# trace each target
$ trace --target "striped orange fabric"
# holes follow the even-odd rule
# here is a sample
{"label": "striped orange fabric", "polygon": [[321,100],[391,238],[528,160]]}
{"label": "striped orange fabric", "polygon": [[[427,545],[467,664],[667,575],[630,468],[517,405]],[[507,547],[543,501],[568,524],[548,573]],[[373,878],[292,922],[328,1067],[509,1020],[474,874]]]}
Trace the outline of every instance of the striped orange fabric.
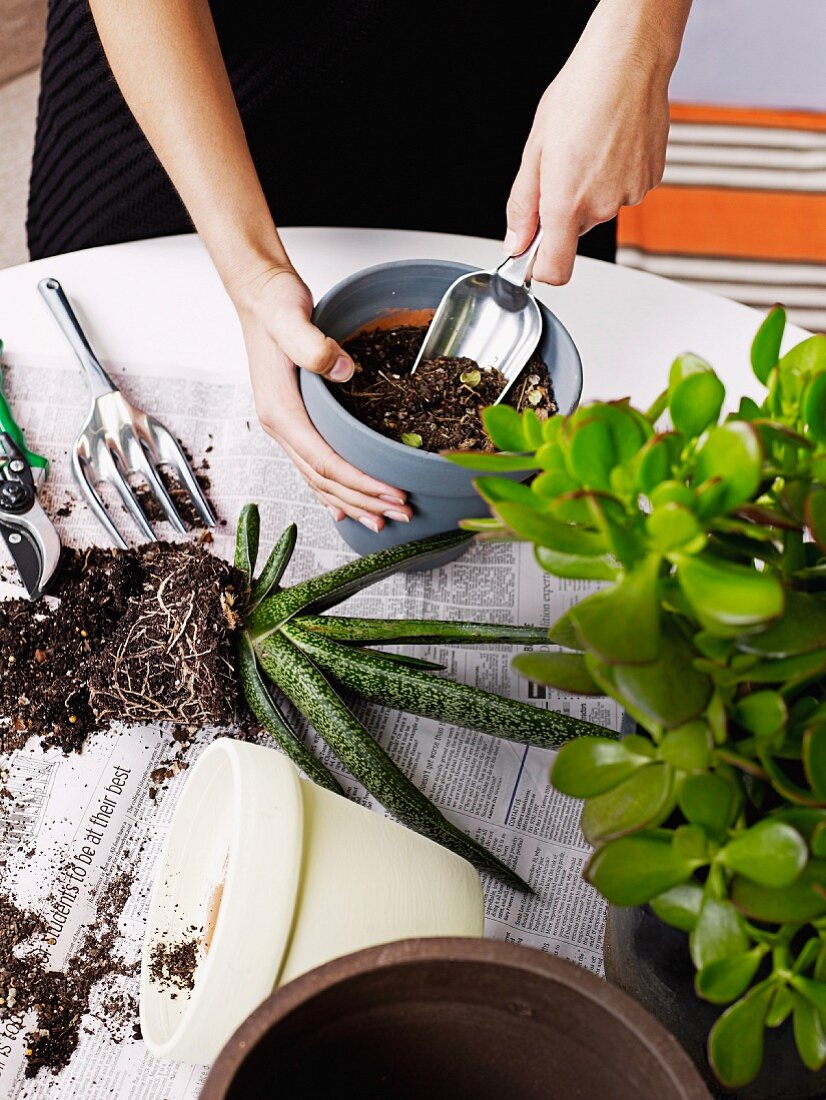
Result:
{"label": "striped orange fabric", "polygon": [[660,186],[641,205],[623,209],[618,228],[618,244],[654,252],[815,262],[826,258],[826,194],[809,194],[721,188]]}
{"label": "striped orange fabric", "polygon": [[618,262],[698,285],[763,309],[778,301],[786,304],[793,319],[806,327],[826,330],[826,113],[674,104],[664,180],[639,206],[622,210],[618,226]]}
{"label": "striped orange fabric", "polygon": [[723,107],[701,104],[674,104],[670,108],[672,122],[706,123],[799,129],[803,130],[826,131],[826,115],[801,111],[786,111],[752,108]]}

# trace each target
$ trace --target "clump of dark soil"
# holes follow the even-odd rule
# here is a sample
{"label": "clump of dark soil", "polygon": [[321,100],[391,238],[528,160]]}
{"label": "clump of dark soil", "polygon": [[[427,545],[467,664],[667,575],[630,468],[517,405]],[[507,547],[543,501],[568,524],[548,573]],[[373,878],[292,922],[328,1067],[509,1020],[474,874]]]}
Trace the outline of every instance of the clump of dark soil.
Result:
{"label": "clump of dark soil", "polygon": [[18,600],[0,602],[0,651],[5,656],[0,671],[0,724],[0,752],[21,747],[32,733],[41,736],[44,747],[57,745],[65,752],[78,750],[88,734],[113,722],[169,721],[189,726],[230,724],[237,689],[231,650],[236,620],[233,606],[242,584],[233,568],[197,545],[156,543],[125,551],[94,549],[64,552],[61,574],[53,590],[59,606]]}
{"label": "clump of dark soil", "polygon": [[[171,942],[160,940],[153,947],[150,954],[149,972],[153,982],[163,990],[172,989],[187,992],[192,991],[199,957],[200,941],[196,935],[197,929],[193,926],[190,934],[177,941]],[[177,995],[172,993],[173,998]]]}
{"label": "clump of dark soil", "polygon": [[[192,530],[204,528],[203,520],[193,504],[187,488],[180,482],[171,466],[158,466],[158,473],[187,529]],[[168,522],[166,514],[154,493],[146,482],[132,482],[132,488],[149,522],[153,524]],[[206,457],[196,466],[188,448],[179,440],[181,447],[205,498],[215,510],[210,499],[211,479],[208,473],[210,466]]]}
{"label": "clump of dark soil", "polygon": [[[110,880],[97,899],[95,920],[84,929],[78,946],[61,972],[50,968],[48,952],[54,941],[45,918],[37,914],[20,910],[10,898],[0,895],[0,1021],[35,1013],[35,1026],[26,1036],[26,1077],[34,1077],[43,1066],[56,1073],[68,1064],[78,1044],[82,1016],[89,1011],[91,990],[103,979],[131,975],[136,967],[124,963],[117,951],[119,918],[129,897],[133,881],[131,872],[125,871]],[[111,1021],[113,1027],[123,1023],[122,1014],[133,1016],[136,1007],[133,998],[113,992],[106,1002],[107,1011],[116,1013]]]}
{"label": "clump of dark soil", "polygon": [[[356,371],[349,382],[335,387],[334,394],[348,410],[362,422],[387,437],[427,451],[454,450],[494,450],[481,420],[481,410],[495,402],[505,383],[503,373],[492,367],[481,368],[469,358],[440,358],[422,363],[414,374],[409,374],[428,327],[424,326],[401,326],[391,329],[378,328],[358,335],[343,345],[353,359]],[[502,402],[520,411],[531,407],[544,420],[558,411],[547,366],[535,354]]]}

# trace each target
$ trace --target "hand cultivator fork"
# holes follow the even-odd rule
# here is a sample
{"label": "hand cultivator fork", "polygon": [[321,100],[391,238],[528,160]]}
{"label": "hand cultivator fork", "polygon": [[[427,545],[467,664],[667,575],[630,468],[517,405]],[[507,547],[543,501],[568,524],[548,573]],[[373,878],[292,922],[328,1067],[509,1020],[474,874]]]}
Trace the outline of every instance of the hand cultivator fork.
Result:
{"label": "hand cultivator fork", "polygon": [[89,415],[76,440],[72,459],[73,471],[84,497],[116,546],[126,550],[127,543],[110,517],[97,486],[99,482],[112,485],[143,535],[154,542],[157,538],[127,478],[127,474],[137,474],[145,480],[172,526],[181,533],[186,533],[186,527],[158,471],[158,466],[167,466],[188,493],[192,503],[206,526],[214,527],[215,518],[180,446],[171,433],[155,419],[131,404],[111,380],[93,352],[59,282],[52,277],[39,281],[38,289],[67,339],[84,370],[92,398]]}

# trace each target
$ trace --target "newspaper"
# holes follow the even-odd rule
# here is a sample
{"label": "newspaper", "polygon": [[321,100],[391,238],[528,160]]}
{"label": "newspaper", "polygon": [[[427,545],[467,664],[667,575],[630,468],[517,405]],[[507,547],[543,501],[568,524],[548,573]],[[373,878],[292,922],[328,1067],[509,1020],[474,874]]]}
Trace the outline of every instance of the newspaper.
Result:
{"label": "newspaper", "polygon": [[[51,962],[60,969],[93,916],[95,896],[126,862],[134,868],[134,887],[120,924],[123,958],[138,960],[153,869],[187,772],[152,790],[151,773],[170,752],[170,731],[148,726],[93,734],[80,756],[42,750],[36,742],[0,758],[3,783],[13,797],[0,800],[6,828],[0,831],[1,887],[21,904],[58,917]],[[554,791],[547,782],[553,753],[365,704],[358,711],[401,768],[458,824],[528,879],[536,892],[529,897],[495,881],[486,880],[486,935],[525,944],[570,959],[599,974],[605,906],[580,876],[589,851],[578,827],[578,804]],[[298,523],[299,542],[286,581],[293,582],[340,563],[350,556],[329,517],[257,422],[248,383],[223,381],[205,373],[171,376],[136,367],[121,375],[111,370],[132,401],[158,416],[187,446],[197,462],[209,462],[210,494],[220,519],[212,549],[226,558],[232,557],[234,521],[243,503],[256,500],[262,513],[262,547],[268,547],[288,522]],[[588,586],[554,578],[539,570],[529,546],[513,543],[474,545],[460,560],[435,571],[397,575],[350,600],[347,610],[370,616],[466,618],[550,625]],[[0,1097],[144,1100],[187,1100],[198,1095],[206,1069],[153,1060],[138,1037],[111,1034],[102,1005],[93,1003],[71,1064],[56,1076],[43,1069],[34,1080],[24,1080],[26,1019],[12,1020],[0,1032]],[[66,545],[106,544],[106,536],[79,498],[70,473],[71,444],[89,406],[80,372],[50,363],[12,362],[5,383],[9,400],[26,432],[28,444],[53,460],[46,503]],[[422,655],[446,664],[452,677],[618,729],[622,714],[610,699],[567,696],[531,683],[511,672],[512,647],[496,645],[482,648],[434,647]],[[351,798],[384,812],[347,774],[311,729],[306,740],[340,779]],[[55,903],[55,856],[65,874],[75,867],[71,905]],[[200,731],[187,759],[192,761],[217,731]],[[125,512],[113,501],[121,528],[130,529]],[[123,979],[137,997],[137,975]],[[0,596],[14,594],[13,584],[4,584]]]}

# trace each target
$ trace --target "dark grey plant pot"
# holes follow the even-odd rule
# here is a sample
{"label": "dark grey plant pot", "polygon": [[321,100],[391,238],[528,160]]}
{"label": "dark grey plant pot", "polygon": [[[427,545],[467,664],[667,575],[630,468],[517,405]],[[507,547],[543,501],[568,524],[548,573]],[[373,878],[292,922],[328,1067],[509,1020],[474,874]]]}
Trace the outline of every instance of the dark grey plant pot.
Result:
{"label": "dark grey plant pot", "polygon": [[606,976],[611,983],[633,997],[677,1038],[700,1070],[716,1098],[736,1097],[740,1100],[822,1100],[826,1095],[826,1069],[814,1074],[803,1065],[795,1048],[791,1022],[787,1020],[780,1028],[766,1030],[763,1068],[756,1081],[735,1093],[722,1089],[710,1070],[706,1055],[707,1034],[725,1006],[712,1005],[697,998],[693,988],[694,970],[689,953],[687,935],[659,920],[649,907],[626,909],[608,906],[604,946]]}
{"label": "dark grey plant pot", "polygon": [[[408,525],[389,521],[378,535],[348,517],[336,525],[344,541],[360,555],[455,529],[461,519],[486,516],[489,511],[471,484],[483,472],[456,467],[438,454],[419,451],[382,436],[357,420],[334,397],[335,388],[316,375],[301,371],[301,389],[307,410],[316,428],[335,451],[367,473],[406,491],[415,515]],[[399,315],[398,323],[424,323],[450,284],[461,274],[475,269],[457,262],[427,259],[384,263],[356,272],[333,287],[317,304],[312,319],[323,332],[341,342],[366,326]],[[543,332],[538,350],[549,369],[559,411],[567,414],[576,408],[582,391],[582,365],[576,346],[564,326],[547,307],[539,303],[543,319]],[[447,555],[446,561],[462,552],[462,548]],[[513,477],[523,481],[528,475],[521,472]]]}

